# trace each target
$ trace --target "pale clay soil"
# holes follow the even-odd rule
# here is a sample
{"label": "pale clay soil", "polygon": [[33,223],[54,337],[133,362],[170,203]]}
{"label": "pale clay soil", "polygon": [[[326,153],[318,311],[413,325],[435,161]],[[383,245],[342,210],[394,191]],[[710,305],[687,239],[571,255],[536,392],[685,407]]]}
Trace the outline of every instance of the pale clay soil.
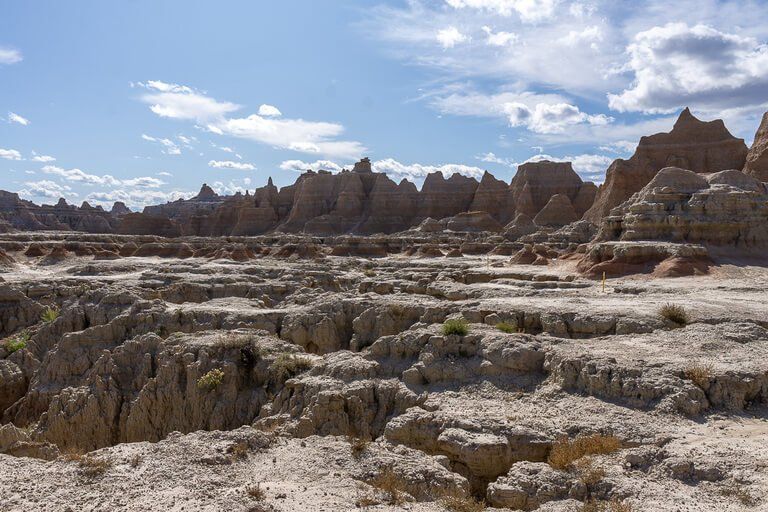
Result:
{"label": "pale clay soil", "polygon": [[[449,494],[484,501],[489,510],[579,511],[591,499],[637,511],[759,511],[768,509],[768,269],[751,265],[720,265],[707,276],[661,279],[639,276],[602,282],[580,278],[569,262],[546,266],[509,266],[505,257],[421,258],[395,257],[376,259],[329,257],[318,260],[264,258],[244,263],[191,259],[131,258],[103,261],[75,257],[50,265],[16,254],[17,265],[0,270],[0,339],[29,328],[31,337],[25,349],[11,354],[0,348],[0,416],[8,437],[13,422],[26,438],[0,456],[0,511],[220,511],[453,510],[443,497]],[[596,483],[581,484],[579,470],[550,471],[545,460],[555,440],[597,433],[619,437],[622,449],[590,459],[603,473]],[[657,310],[666,303],[681,305],[691,316],[683,328],[661,318]],[[442,321],[462,315],[470,324],[467,336],[443,336]],[[279,377],[280,357],[304,358],[308,367]],[[195,383],[215,367],[223,370],[223,383],[205,391]],[[376,479],[387,468],[396,476],[397,500]],[[44,306],[56,303],[62,315],[49,325],[37,320]],[[509,322],[520,332],[502,333],[494,325]],[[705,369],[703,381],[693,382],[690,369]],[[107,461],[94,475],[87,471],[91,461]],[[256,500],[247,491],[258,484],[264,496]],[[366,439],[355,452],[354,438]]]}

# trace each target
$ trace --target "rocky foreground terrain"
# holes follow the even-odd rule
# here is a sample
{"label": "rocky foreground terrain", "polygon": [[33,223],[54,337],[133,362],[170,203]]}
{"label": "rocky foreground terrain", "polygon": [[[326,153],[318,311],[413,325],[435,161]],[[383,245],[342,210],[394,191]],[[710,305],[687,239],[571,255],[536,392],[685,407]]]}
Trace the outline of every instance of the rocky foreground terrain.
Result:
{"label": "rocky foreground terrain", "polygon": [[504,255],[435,256],[441,245],[420,242],[415,234],[400,240],[420,249],[382,257],[336,256],[310,238],[182,239],[42,233],[2,235],[5,259],[0,287],[0,403],[0,510],[434,510],[477,511],[485,508],[554,511],[603,510],[761,510],[768,504],[768,361],[767,270],[759,265],[719,263],[703,275],[664,280],[644,274],[602,281],[583,278],[576,259],[554,259],[546,266],[514,264]]}
{"label": "rocky foreground terrain", "polygon": [[305,172],[295,185],[278,190],[270,183],[253,193],[222,198],[205,185],[197,197],[131,212],[119,203],[109,211],[88,205],[37,206],[11,193],[0,193],[0,511],[224,510],[243,511],[394,510],[476,512],[484,510],[597,511],[768,511],[768,163],[768,114],[751,148],[730,135],[721,121],[701,122],[685,110],[671,132],[642,138],[632,159],[614,161],[601,187],[582,181],[568,163],[542,162],[522,165],[509,185],[488,174],[481,180],[431,175],[421,189],[373,172],[367,159],[343,174]]}

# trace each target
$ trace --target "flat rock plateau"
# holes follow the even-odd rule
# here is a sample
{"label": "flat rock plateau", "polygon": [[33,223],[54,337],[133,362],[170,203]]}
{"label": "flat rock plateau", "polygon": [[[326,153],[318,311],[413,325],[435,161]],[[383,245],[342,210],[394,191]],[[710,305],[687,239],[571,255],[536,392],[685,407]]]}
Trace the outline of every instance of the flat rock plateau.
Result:
{"label": "flat rock plateau", "polygon": [[524,164],[509,185],[487,174],[480,182],[464,177],[429,178],[420,192],[409,182],[393,183],[362,161],[350,173],[302,175],[296,185],[278,191],[271,183],[252,195],[222,198],[205,186],[198,197],[131,213],[121,204],[109,211],[85,205],[36,206],[10,193],[0,193],[0,511],[296,511],[391,510],[477,512],[484,510],[595,511],[768,511],[768,194],[764,153],[768,133],[763,126],[751,150],[728,133],[721,121],[701,122],[685,110],[671,133],[642,138],[632,159],[615,161],[601,187],[580,180],[568,163]]}

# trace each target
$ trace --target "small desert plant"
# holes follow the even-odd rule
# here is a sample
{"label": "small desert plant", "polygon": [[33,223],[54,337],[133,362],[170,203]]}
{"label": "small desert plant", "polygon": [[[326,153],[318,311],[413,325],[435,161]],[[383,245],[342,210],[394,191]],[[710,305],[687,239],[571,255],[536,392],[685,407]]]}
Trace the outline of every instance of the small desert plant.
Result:
{"label": "small desert plant", "polygon": [[376,272],[372,269],[365,269],[363,273],[366,277],[372,277],[376,276]]}
{"label": "small desert plant", "polygon": [[605,476],[605,470],[595,464],[595,461],[590,457],[585,457],[574,462],[574,466],[579,476],[579,480],[586,486],[589,488],[600,482]]}
{"label": "small desert plant", "polygon": [[55,306],[49,306],[42,312],[41,317],[42,322],[47,323],[51,323],[55,321],[59,317],[61,313],[59,308]]}
{"label": "small desert plant", "polygon": [[477,500],[470,495],[466,495],[456,492],[445,494],[439,501],[444,509],[449,512],[483,512],[485,509],[485,503]]}
{"label": "small desert plant", "polygon": [[80,475],[86,478],[91,479],[101,476],[109,470],[113,466],[113,462],[109,459],[96,457],[89,455],[85,455],[75,452],[71,452],[65,455],[65,459],[74,462],[78,462],[78,471]]}
{"label": "small desert plant", "polygon": [[583,504],[579,512],[633,512],[633,508],[629,503],[621,501],[615,498],[610,501],[601,501],[591,500]]}
{"label": "small desert plant", "polygon": [[243,460],[247,459],[250,451],[250,448],[247,442],[242,441],[232,444],[227,450],[233,460]]}
{"label": "small desert plant", "polygon": [[404,483],[397,474],[391,467],[386,467],[381,473],[370,482],[371,485],[381,491],[386,495],[388,504],[395,506],[403,504],[406,500],[404,489]]}
{"label": "small desert plant", "polygon": [[549,456],[548,462],[553,468],[563,470],[571,468],[574,462],[588,455],[597,455],[613,453],[621,448],[621,442],[617,437],[610,435],[595,434],[587,436],[581,436],[574,439],[562,438],[556,441],[552,446]]}
{"label": "small desert plant", "polygon": [[349,435],[347,439],[350,445],[352,456],[356,459],[360,458],[362,455],[368,448],[370,441],[362,437],[357,436]]}
{"label": "small desert plant", "polygon": [[683,306],[675,304],[667,303],[659,308],[658,313],[661,317],[679,325],[687,325],[690,321],[689,315]]}
{"label": "small desert plant", "polygon": [[271,365],[270,368],[278,382],[283,382],[312,368],[313,364],[312,360],[308,357],[285,353],[279,355]]}
{"label": "small desert plant", "polygon": [[141,456],[137,454],[134,454],[129,461],[129,465],[134,468],[138,467],[142,462],[143,460]]}
{"label": "small desert plant", "polygon": [[30,335],[28,331],[24,331],[7,340],[4,345],[9,354],[25,348],[30,338]]}
{"label": "small desert plant", "polygon": [[713,376],[714,372],[714,368],[712,364],[694,364],[685,368],[684,373],[685,377],[699,387],[703,389],[707,388],[710,380]]}
{"label": "small desert plant", "polygon": [[502,332],[507,333],[515,333],[519,332],[519,328],[515,325],[510,323],[504,322],[500,322],[495,325],[496,329],[497,329]]}
{"label": "small desert plant", "polygon": [[456,335],[463,336],[468,333],[468,324],[466,320],[462,318],[457,319],[450,319],[445,321],[442,328],[443,335]]}
{"label": "small desert plant", "polygon": [[256,485],[247,487],[246,491],[249,497],[256,501],[263,501],[266,497],[266,493],[261,487],[260,483],[256,483]]}
{"label": "small desert plant", "polygon": [[218,387],[223,381],[224,373],[220,368],[216,368],[211,370],[198,379],[197,383],[197,387],[200,389],[209,391],[214,389]]}

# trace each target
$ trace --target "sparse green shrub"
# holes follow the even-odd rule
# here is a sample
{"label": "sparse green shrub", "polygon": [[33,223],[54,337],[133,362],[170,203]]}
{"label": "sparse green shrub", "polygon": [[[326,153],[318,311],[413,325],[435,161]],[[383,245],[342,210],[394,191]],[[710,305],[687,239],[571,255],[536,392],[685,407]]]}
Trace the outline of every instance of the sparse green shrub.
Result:
{"label": "sparse green shrub", "polygon": [[679,325],[687,325],[690,321],[689,315],[683,306],[675,304],[667,303],[659,308],[658,313],[661,317]]}
{"label": "sparse green shrub", "polygon": [[463,336],[467,334],[469,330],[467,321],[463,317],[458,319],[450,319],[445,321],[443,325],[442,330],[444,335],[456,335]]}
{"label": "sparse green shrub", "polygon": [[55,321],[61,315],[60,309],[56,306],[49,306],[42,312],[41,316],[41,320],[45,323],[51,323]]}
{"label": "sparse green shrub", "polygon": [[197,384],[198,388],[204,390],[210,391],[218,387],[222,382],[224,377],[224,373],[220,368],[216,368],[211,370],[198,379]]}
{"label": "sparse green shrub", "polygon": [[502,332],[507,333],[515,333],[519,332],[519,330],[517,326],[507,322],[500,322],[495,325],[496,329],[497,329]]}
{"label": "sparse green shrub", "polygon": [[279,382],[283,382],[300,374],[307,371],[312,368],[313,364],[311,359],[307,357],[294,354],[284,353],[279,355],[271,365],[270,368],[275,378]]}
{"label": "sparse green shrub", "polygon": [[26,348],[28,342],[30,338],[30,335],[28,331],[23,331],[15,336],[8,339],[4,344],[5,347],[9,354],[13,353],[19,350]]}
{"label": "sparse green shrub", "polygon": [[558,440],[553,444],[549,455],[548,462],[553,468],[563,470],[570,469],[575,461],[589,455],[600,455],[613,453],[621,448],[621,441],[616,437],[611,435],[593,434],[595,435],[581,436],[574,439],[569,439],[565,437]]}

